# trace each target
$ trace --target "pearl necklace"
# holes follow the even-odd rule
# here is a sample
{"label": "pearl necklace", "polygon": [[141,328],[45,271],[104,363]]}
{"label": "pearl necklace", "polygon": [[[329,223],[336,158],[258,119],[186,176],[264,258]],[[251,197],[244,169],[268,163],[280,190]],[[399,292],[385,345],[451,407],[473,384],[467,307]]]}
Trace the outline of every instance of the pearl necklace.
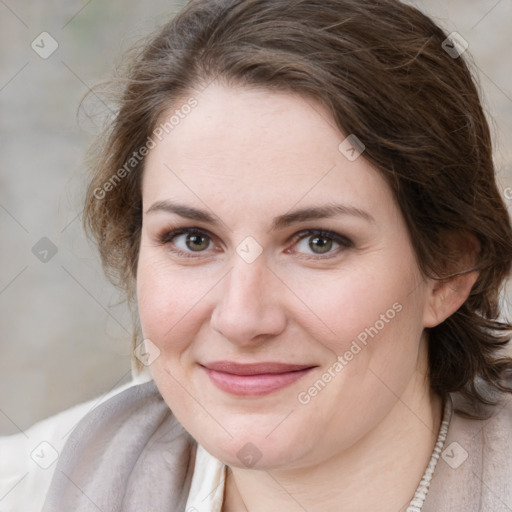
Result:
{"label": "pearl necklace", "polygon": [[451,419],[453,408],[450,397],[447,397],[446,402],[444,407],[443,418],[436,444],[433,451],[430,461],[416,491],[414,496],[407,509],[406,512],[421,512],[423,505],[425,501],[436,466],[444,446],[445,441],[447,436],[448,428]]}

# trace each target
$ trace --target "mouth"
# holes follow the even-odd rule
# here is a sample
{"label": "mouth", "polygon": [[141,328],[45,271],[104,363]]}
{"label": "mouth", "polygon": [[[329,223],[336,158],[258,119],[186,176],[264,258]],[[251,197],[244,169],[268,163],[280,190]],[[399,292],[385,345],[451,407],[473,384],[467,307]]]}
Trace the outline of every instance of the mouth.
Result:
{"label": "mouth", "polygon": [[307,365],[295,365],[276,362],[267,362],[248,364],[242,364],[229,361],[216,361],[201,366],[215,386],[225,392],[240,396],[259,396],[268,394],[284,388],[290,385],[313,370],[317,366]]}

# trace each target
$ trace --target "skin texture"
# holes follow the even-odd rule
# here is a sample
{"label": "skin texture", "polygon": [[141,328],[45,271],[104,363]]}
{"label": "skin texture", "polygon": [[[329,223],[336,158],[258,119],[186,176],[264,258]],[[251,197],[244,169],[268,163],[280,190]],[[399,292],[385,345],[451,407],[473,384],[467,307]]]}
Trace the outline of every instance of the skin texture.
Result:
{"label": "skin texture", "polygon": [[[345,139],[326,110],[314,101],[296,95],[223,85],[216,81],[203,91],[193,91],[198,105],[149,152],[143,176],[143,222],[137,280],[139,310],[144,337],[151,340],[148,349],[156,358],[150,368],[160,392],[181,423],[204,448],[230,466],[223,511],[265,511],[404,510],[417,487],[433,449],[441,420],[441,400],[430,392],[427,374],[427,327],[436,325],[455,311],[466,298],[477,275],[467,274],[450,281],[435,281],[422,277],[401,213],[386,182],[363,155],[351,162],[337,147]],[[220,359],[245,363],[269,361],[312,365],[314,369],[287,387],[262,396],[234,396],[215,387],[201,365]],[[304,208],[319,207],[334,203],[364,211],[369,218],[351,214],[301,221],[272,231],[273,218]],[[217,226],[202,220],[191,220],[155,207],[161,200],[200,209],[218,218]],[[186,243],[187,235],[164,236],[176,228],[204,229],[201,249]],[[315,234],[300,234],[306,230],[332,231],[351,241],[346,245]],[[236,453],[248,443],[258,462],[249,468]],[[258,245],[263,252],[249,264],[236,250],[241,247],[253,254]],[[313,396],[308,391],[327,371],[331,380]],[[353,347],[355,339],[360,350],[349,360],[343,355]],[[339,355],[343,357],[342,371],[333,369]],[[366,344],[357,341],[373,325]]]}

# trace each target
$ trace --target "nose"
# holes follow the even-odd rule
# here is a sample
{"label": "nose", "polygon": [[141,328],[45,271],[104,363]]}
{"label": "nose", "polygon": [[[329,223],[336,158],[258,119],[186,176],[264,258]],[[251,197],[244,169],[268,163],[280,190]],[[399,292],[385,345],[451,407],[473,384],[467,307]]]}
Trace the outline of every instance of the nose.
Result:
{"label": "nose", "polygon": [[285,310],[281,301],[284,297],[281,283],[267,266],[262,256],[252,263],[248,263],[235,256],[238,260],[222,282],[219,299],[213,310],[211,318],[211,327],[233,343],[243,346],[257,345],[278,335],[286,328],[286,317]]}

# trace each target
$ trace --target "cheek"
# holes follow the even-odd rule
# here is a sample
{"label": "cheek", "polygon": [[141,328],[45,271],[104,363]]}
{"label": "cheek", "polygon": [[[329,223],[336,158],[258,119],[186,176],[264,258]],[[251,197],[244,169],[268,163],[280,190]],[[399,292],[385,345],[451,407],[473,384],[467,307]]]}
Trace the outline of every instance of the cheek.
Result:
{"label": "cheek", "polygon": [[423,328],[421,323],[422,299],[421,294],[412,294],[407,286],[390,287],[386,293],[367,297],[367,301],[356,299],[357,307],[351,309],[353,316],[340,314],[337,326],[343,332],[342,341],[337,347],[337,360],[342,366],[342,378],[338,380],[337,392],[335,394],[335,402],[344,403],[355,410],[362,404],[367,405],[368,396],[381,402],[383,410],[391,406],[397,396],[401,396],[413,375],[417,370],[420,353],[420,341]]}
{"label": "cheek", "polygon": [[348,350],[358,351],[356,343],[362,348],[377,348],[377,342],[383,344],[387,339],[395,345],[403,339],[410,339],[414,332],[417,340],[422,329],[421,322],[423,305],[416,272],[412,266],[409,272],[405,267],[399,279],[395,277],[391,263],[387,265],[377,261],[364,267],[349,267],[337,272],[316,273],[314,277],[296,272],[284,280],[293,284],[292,289],[302,303],[303,314],[294,314],[294,320],[302,324],[302,328],[314,335],[322,344],[336,355],[342,355]]}
{"label": "cheek", "polygon": [[157,345],[161,352],[168,353],[172,352],[178,353],[186,349],[193,337],[194,329],[199,323],[198,315],[205,313],[201,311],[201,306],[211,286],[208,279],[192,268],[177,269],[172,267],[164,258],[152,256],[141,251],[137,276],[137,295],[139,314],[143,335]]}
{"label": "cheek", "polygon": [[412,264],[409,272],[404,263],[403,273],[398,280],[394,274],[392,264],[382,266],[376,265],[362,273],[354,269],[335,279],[328,278],[317,280],[315,288],[305,281],[295,281],[303,297],[308,297],[308,304],[321,321],[309,314],[310,323],[301,325],[328,349],[331,353],[315,379],[304,383],[300,390],[299,403],[312,405],[310,411],[327,422],[342,423],[347,411],[357,411],[361,417],[368,415],[368,396],[381,404],[375,410],[375,418],[384,414],[404,391],[417,367],[420,347],[424,293],[422,286],[418,286],[419,275]]}
{"label": "cheek", "polygon": [[[324,295],[319,293],[314,305],[323,313],[322,318],[336,334],[318,338],[333,354],[314,378],[302,384],[298,398],[300,409],[319,425],[330,424],[331,428],[325,430],[324,435],[331,438],[333,443],[339,442],[339,432],[344,431],[348,441],[353,441],[383,418],[395,404],[397,397],[403,394],[417,368],[422,330],[421,320],[422,294],[419,288],[411,294],[411,283],[387,280],[381,278],[381,289],[375,279],[372,286],[361,287],[361,281],[349,279],[342,280]],[[347,414],[357,419],[347,425]],[[312,301],[315,295],[310,295]]]}

